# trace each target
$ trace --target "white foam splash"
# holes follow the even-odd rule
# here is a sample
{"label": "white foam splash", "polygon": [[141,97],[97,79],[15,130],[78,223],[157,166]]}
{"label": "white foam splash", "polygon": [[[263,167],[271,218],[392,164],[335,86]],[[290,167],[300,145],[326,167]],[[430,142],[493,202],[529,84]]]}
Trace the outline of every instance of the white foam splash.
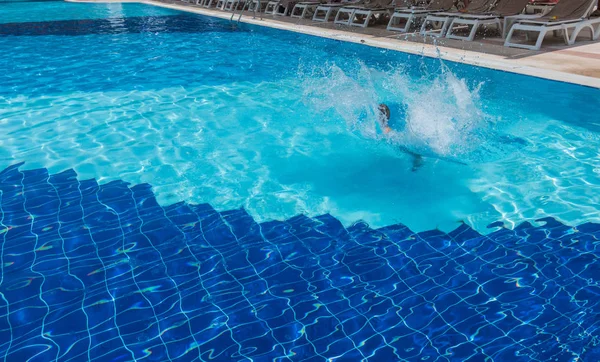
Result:
{"label": "white foam splash", "polygon": [[[481,143],[481,139],[496,123],[495,119],[483,111],[479,95],[481,84],[471,86],[443,66],[441,73],[422,81],[416,80],[401,69],[388,72],[371,69],[361,63],[355,72],[345,72],[335,64],[324,68],[319,76],[312,74],[305,77],[304,92],[304,102],[318,114],[326,114],[335,113],[344,120],[352,130],[367,138],[384,139],[389,143],[426,156],[457,159],[467,159],[476,146]],[[396,130],[386,135],[380,132],[377,120],[379,103],[394,104],[398,106],[392,110],[392,122],[396,122]]]}

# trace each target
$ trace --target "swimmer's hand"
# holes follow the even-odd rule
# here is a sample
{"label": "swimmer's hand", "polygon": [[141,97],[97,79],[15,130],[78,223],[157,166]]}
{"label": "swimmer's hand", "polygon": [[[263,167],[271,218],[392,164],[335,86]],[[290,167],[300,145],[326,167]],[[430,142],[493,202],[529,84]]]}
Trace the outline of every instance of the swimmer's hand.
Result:
{"label": "swimmer's hand", "polygon": [[392,129],[388,126],[385,126],[383,130],[385,134],[388,134],[391,130]]}

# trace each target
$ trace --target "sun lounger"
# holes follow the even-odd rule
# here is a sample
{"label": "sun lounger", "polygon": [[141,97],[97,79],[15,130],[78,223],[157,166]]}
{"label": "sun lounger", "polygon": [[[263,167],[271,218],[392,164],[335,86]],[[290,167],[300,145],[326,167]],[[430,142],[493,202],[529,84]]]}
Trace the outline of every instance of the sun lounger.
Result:
{"label": "sun lounger", "polygon": [[[485,27],[492,26],[498,29],[500,34],[504,34],[503,31],[502,19],[509,16],[513,16],[522,13],[527,6],[530,0],[498,0],[493,9],[487,14],[464,14],[459,17],[453,19],[448,28],[446,38],[470,41],[474,39],[477,31],[481,26]],[[457,30],[463,30],[464,27],[468,31],[466,36],[455,32]]]}
{"label": "sun lounger", "polygon": [[[300,0],[279,0],[278,2],[277,0],[277,5],[273,7],[272,15],[280,16],[284,16],[288,15],[299,1]],[[269,7],[267,4],[267,11]],[[270,1],[269,4],[271,3]]]}
{"label": "sun lounger", "polygon": [[317,6],[314,13],[312,20],[319,22],[329,22],[332,17],[337,14],[339,10],[351,4],[358,5],[364,3],[364,0],[357,0],[353,1],[343,0],[340,2],[331,2]]}
{"label": "sun lounger", "polygon": [[295,5],[290,15],[293,18],[297,18],[301,19],[313,16],[319,6],[324,4],[320,1],[303,1],[305,2],[300,2]]}
{"label": "sun lounger", "polygon": [[425,6],[417,7],[419,6],[413,6],[409,8],[396,8],[394,12],[391,16],[387,28],[390,31],[407,32],[416,24],[421,21],[430,14],[437,12],[449,11],[454,5],[454,0],[432,0]]}
{"label": "sun lounger", "polygon": [[[543,2],[544,6],[539,6],[539,2],[532,2],[527,6],[526,11],[522,14],[512,16],[508,16],[504,17],[503,26],[503,31],[502,38],[506,39],[507,34],[510,29],[514,23],[520,20],[537,19],[541,17],[546,15],[557,4],[558,0],[553,1],[550,0]],[[535,8],[532,10],[531,8]]]}
{"label": "sun lounger", "polygon": [[[452,20],[457,17],[464,14],[485,14],[489,12],[495,4],[497,0],[472,0],[464,10],[451,12],[443,12],[427,15],[426,19],[423,22],[420,33],[423,35],[427,35],[437,37],[442,37],[446,35],[446,32]],[[442,23],[439,29],[435,29],[428,30],[428,26],[432,26],[437,23]]]}
{"label": "sun lounger", "polygon": [[[581,31],[585,29],[589,29],[591,33],[591,40],[598,40],[600,37],[600,18],[592,18],[590,17],[598,0],[562,0],[548,13],[535,19],[523,20],[518,20],[510,29],[505,42],[505,46],[522,48],[533,50],[539,50],[545,37],[548,32],[557,31],[562,32],[564,40],[567,45],[573,45]],[[535,45],[531,45],[511,42],[515,31],[536,32],[538,34]],[[573,31],[569,36],[569,30]]]}
{"label": "sun lounger", "polygon": [[268,1],[267,5],[266,5],[264,13],[267,14],[273,14],[276,12],[280,2],[280,0],[270,0],[272,1]]}
{"label": "sun lounger", "polygon": [[241,1],[243,0],[220,0],[217,4],[217,8],[227,11],[235,11],[240,5],[244,6],[246,4]]}
{"label": "sun lounger", "polygon": [[198,0],[197,6],[198,5],[199,5],[206,8],[211,8],[212,6],[217,4],[217,0]]}
{"label": "sun lounger", "polygon": [[366,28],[373,19],[379,19],[384,16],[389,15],[391,11],[393,11],[394,7],[391,0],[376,0],[373,2],[358,6],[349,6],[340,9],[336,15],[334,23],[337,24],[353,26]]}

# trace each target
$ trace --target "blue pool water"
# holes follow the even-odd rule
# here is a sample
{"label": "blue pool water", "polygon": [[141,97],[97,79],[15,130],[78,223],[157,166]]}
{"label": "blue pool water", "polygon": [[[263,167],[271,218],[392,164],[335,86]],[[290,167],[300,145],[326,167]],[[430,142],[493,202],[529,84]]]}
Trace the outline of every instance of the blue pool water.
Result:
{"label": "blue pool water", "polygon": [[[368,360],[499,361],[598,361],[597,254],[600,190],[599,118],[600,90],[592,89],[268,29],[253,27],[141,4],[79,4],[54,1],[0,1],[0,171],[0,257],[0,355],[7,360],[169,360]],[[375,110],[381,101],[392,106],[394,133],[384,136],[377,127]],[[412,152],[424,155],[422,166],[414,171]]]}

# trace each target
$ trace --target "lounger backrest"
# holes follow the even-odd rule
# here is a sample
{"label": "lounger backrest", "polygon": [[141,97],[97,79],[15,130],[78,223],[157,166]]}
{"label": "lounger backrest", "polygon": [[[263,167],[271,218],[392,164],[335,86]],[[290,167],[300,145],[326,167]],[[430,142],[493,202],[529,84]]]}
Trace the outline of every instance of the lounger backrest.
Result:
{"label": "lounger backrest", "polygon": [[391,6],[394,1],[395,0],[366,0],[364,4],[372,8],[374,7],[377,8],[382,8]]}
{"label": "lounger backrest", "polygon": [[454,5],[454,0],[432,0],[427,7],[428,10],[439,11],[447,11],[451,9]]}
{"label": "lounger backrest", "polygon": [[466,12],[473,13],[485,13],[491,11],[493,7],[497,0],[474,0],[469,3],[465,9]]}
{"label": "lounger backrest", "polygon": [[413,0],[395,0],[394,3],[395,6],[399,8],[409,8],[415,5],[415,1]]}
{"label": "lounger backrest", "polygon": [[[497,15],[503,16],[507,16],[516,15],[522,13],[526,7],[530,0],[498,0],[498,1],[493,9],[493,13]],[[570,1],[568,0],[562,0],[565,1]]]}
{"label": "lounger backrest", "polygon": [[588,17],[594,6],[597,0],[562,0],[557,3],[549,13],[544,16],[545,19],[555,20],[559,21],[564,20],[574,20]]}

